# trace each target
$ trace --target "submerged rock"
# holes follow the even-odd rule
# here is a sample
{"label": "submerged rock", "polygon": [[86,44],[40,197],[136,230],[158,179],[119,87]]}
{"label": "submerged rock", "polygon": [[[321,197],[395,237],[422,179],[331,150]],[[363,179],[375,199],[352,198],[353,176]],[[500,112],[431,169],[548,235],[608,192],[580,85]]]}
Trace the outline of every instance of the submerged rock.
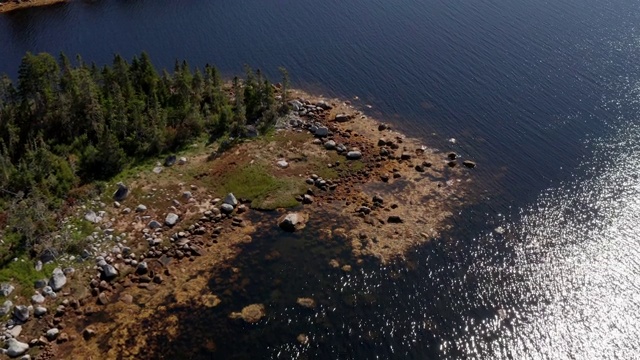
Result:
{"label": "submerged rock", "polygon": [[316,303],[314,299],[310,298],[298,298],[296,302],[297,302],[297,304],[305,308],[307,308],[312,309],[316,307]]}
{"label": "submerged rock", "polygon": [[463,165],[468,168],[474,168],[476,167],[476,163],[472,161],[468,160],[464,160],[466,161],[463,161]]}
{"label": "submerged rock", "polygon": [[278,220],[278,224],[280,228],[286,231],[292,232],[304,228],[306,224],[308,217],[306,214],[298,213],[290,213],[283,216]]}
{"label": "submerged rock", "polygon": [[256,323],[262,319],[266,315],[265,308],[263,304],[251,304],[251,305],[244,307],[240,313],[235,312],[230,315],[231,319],[236,319],[240,318],[249,323]]}

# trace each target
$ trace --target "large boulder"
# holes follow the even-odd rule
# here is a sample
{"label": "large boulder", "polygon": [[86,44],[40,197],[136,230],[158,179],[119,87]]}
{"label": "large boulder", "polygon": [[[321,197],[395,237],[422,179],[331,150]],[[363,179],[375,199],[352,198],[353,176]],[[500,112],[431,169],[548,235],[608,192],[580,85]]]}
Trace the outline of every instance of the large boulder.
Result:
{"label": "large boulder", "polygon": [[129,190],[127,186],[125,186],[122,182],[118,182],[120,183],[117,183],[118,189],[114,192],[113,197],[114,200],[120,202],[124,200],[128,197],[129,193]]}
{"label": "large boulder", "polygon": [[29,347],[28,343],[23,343],[13,338],[8,340],[7,341],[6,343],[8,346],[6,354],[10,357],[17,357],[22,355],[28,351]]}
{"label": "large boulder", "polygon": [[173,213],[168,213],[165,219],[165,224],[169,226],[174,226],[177,222],[179,218],[179,217],[177,214]]}
{"label": "large boulder", "polygon": [[284,215],[278,220],[278,224],[280,228],[286,231],[292,232],[301,229],[305,227],[308,216],[302,213],[290,213],[285,215]]}
{"label": "large boulder", "polygon": [[59,268],[55,268],[49,281],[49,285],[54,291],[58,291],[62,289],[62,287],[66,284],[67,280],[67,279],[63,271]]}

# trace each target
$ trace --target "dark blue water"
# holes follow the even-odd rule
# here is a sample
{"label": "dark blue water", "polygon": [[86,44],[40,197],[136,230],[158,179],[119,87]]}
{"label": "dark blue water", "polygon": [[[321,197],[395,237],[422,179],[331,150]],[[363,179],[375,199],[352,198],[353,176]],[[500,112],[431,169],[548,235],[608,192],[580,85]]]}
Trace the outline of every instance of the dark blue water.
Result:
{"label": "dark blue water", "polygon": [[[145,1],[85,1],[0,15],[0,71],[13,76],[25,51],[79,54],[87,61],[106,64],[116,52],[128,57],[146,50],[161,67],[171,68],[175,59],[187,59],[191,65],[216,64],[227,76],[241,72],[245,63],[277,77],[277,67],[286,66],[295,85],[318,93],[348,97],[359,96],[361,105],[372,104],[370,113],[441,149],[453,149],[479,162],[477,186],[486,192],[485,200],[455,217],[456,230],[437,243],[417,250],[410,270],[398,281],[390,269],[364,270],[340,285],[324,290],[327,295],[367,287],[369,278],[380,284],[375,310],[360,309],[361,328],[384,332],[376,341],[359,343],[350,331],[324,333],[324,341],[307,349],[287,348],[286,340],[260,337],[256,348],[268,357],[306,356],[310,358],[412,358],[464,357],[533,359],[630,358],[640,347],[636,334],[640,331],[637,248],[640,242],[632,226],[639,219],[637,159],[640,69],[637,58],[640,51],[640,2],[629,0],[530,0],[324,1]],[[331,318],[335,326],[349,329],[351,319],[340,306]],[[278,313],[281,320],[295,315],[284,310]],[[491,230],[499,225],[507,231],[502,235]]]}

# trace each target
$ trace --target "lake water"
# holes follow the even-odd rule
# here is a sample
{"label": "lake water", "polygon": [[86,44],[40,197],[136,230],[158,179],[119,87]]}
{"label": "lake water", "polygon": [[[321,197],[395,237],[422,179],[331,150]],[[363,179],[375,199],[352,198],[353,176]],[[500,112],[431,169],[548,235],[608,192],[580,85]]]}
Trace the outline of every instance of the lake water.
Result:
{"label": "lake water", "polygon": [[[451,149],[479,162],[476,174],[485,201],[456,215],[455,229],[439,240],[416,250],[408,263],[382,268],[370,263],[349,274],[322,272],[309,265],[322,262],[296,246],[296,239],[273,235],[246,250],[257,258],[275,248],[290,256],[275,264],[257,264],[248,255],[237,261],[248,269],[260,268],[260,279],[275,279],[295,273],[274,295],[272,286],[254,285],[243,295],[234,295],[237,302],[264,302],[270,311],[269,320],[254,327],[185,326],[182,344],[188,346],[192,329],[224,340],[215,354],[240,358],[377,359],[477,358],[482,359],[635,359],[640,348],[640,236],[637,231],[640,211],[640,2],[629,0],[400,0],[394,1],[332,0],[321,2],[307,0],[169,1],[82,1],[0,15],[0,71],[13,76],[25,51],[79,54],[87,61],[106,64],[116,52],[128,57],[146,50],[160,67],[171,68],[176,58],[188,60],[191,65],[216,64],[227,76],[242,72],[243,63],[263,70],[276,79],[279,65],[288,68],[295,86],[326,95],[361,98],[359,104],[373,106],[368,112],[443,150]],[[322,305],[318,314],[308,314],[287,306],[281,293],[295,295],[312,292]],[[310,345],[297,344],[295,334],[308,333]],[[316,248],[310,228],[304,240],[310,248]],[[326,256],[338,256],[343,250],[330,248]],[[215,313],[205,318],[223,322]]]}

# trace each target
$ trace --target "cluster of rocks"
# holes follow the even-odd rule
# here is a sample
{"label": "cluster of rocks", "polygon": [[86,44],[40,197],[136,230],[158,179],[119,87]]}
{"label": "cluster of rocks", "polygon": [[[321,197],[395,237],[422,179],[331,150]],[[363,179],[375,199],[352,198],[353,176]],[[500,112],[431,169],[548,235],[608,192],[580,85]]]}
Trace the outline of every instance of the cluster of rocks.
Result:
{"label": "cluster of rocks", "polygon": [[[70,304],[78,304],[73,300],[64,299],[54,313],[54,321],[47,323],[47,329],[41,337],[34,338],[27,342],[20,341],[19,338],[25,338],[22,333],[23,325],[28,322],[34,317],[41,318],[50,313],[47,304],[51,306],[67,283],[67,277],[74,273],[75,269],[70,267],[65,269],[55,268],[50,278],[36,281],[33,287],[37,289],[31,299],[31,305],[14,305],[12,301],[6,300],[0,307],[0,316],[5,316],[11,314],[11,318],[0,327],[0,340],[5,342],[6,349],[0,349],[0,352],[14,358],[24,355],[31,347],[40,346],[45,346],[53,341],[63,342],[68,340],[68,335],[61,332],[64,327],[60,317],[64,312],[64,308]],[[0,293],[7,297],[15,289],[11,284],[4,283],[0,285]],[[31,359],[28,355],[22,359]],[[67,296],[67,293],[62,293],[62,296]]]}

